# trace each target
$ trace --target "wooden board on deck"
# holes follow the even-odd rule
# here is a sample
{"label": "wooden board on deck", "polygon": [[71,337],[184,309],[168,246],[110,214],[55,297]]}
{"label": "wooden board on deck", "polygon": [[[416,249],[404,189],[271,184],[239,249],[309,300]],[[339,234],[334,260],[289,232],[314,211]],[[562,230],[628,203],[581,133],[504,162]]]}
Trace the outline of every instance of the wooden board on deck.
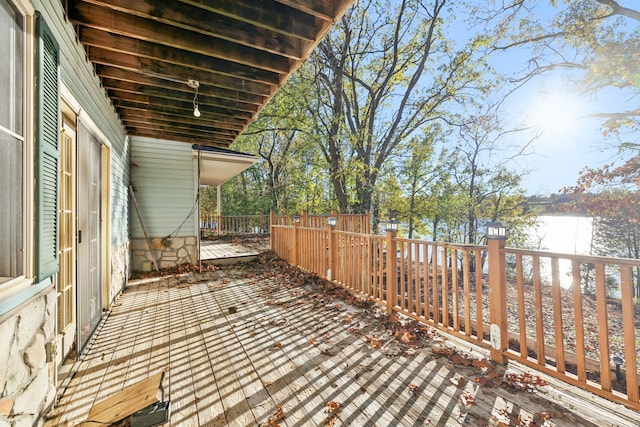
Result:
{"label": "wooden board on deck", "polygon": [[98,422],[105,424],[113,423],[123,419],[140,410],[160,401],[162,397],[161,383],[164,376],[164,372],[159,372],[151,377],[136,383],[128,387],[106,399],[94,405],[90,411],[87,420],[83,425],[89,425]]}

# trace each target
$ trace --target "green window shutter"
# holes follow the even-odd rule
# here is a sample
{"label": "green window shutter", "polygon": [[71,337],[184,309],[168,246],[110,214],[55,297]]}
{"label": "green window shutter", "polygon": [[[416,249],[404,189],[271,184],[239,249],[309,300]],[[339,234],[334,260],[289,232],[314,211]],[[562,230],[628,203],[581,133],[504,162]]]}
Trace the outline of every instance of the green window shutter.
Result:
{"label": "green window shutter", "polygon": [[59,178],[59,119],[60,115],[59,102],[59,47],[49,28],[41,15],[37,14],[37,33],[36,96],[36,108],[35,175],[36,179],[35,186],[35,275],[38,282],[57,273],[59,269],[58,254],[58,240],[59,226],[58,222]]}

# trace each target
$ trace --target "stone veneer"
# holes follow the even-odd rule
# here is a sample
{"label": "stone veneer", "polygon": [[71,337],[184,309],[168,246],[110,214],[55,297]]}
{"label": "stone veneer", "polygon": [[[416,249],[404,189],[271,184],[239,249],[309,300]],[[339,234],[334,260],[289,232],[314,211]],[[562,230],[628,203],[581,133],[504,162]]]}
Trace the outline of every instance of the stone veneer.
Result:
{"label": "stone veneer", "polygon": [[131,239],[131,249],[132,265],[131,267],[133,271],[150,271],[153,269],[152,256],[154,256],[159,268],[167,268],[176,266],[184,263],[195,264],[198,258],[197,236],[190,236],[188,237],[158,238],[151,239],[151,251],[149,251],[147,243],[145,239]]}
{"label": "stone veneer", "polygon": [[24,427],[42,424],[41,414],[45,413],[52,404],[55,397],[55,389],[53,377],[53,362],[48,362],[45,344],[54,341],[56,318],[56,292],[51,287],[49,290],[37,295],[19,308],[15,313],[0,321],[0,427]]}
{"label": "stone veneer", "polygon": [[117,297],[125,286],[130,273],[130,253],[129,255],[130,245],[128,241],[127,243],[111,248],[111,268],[110,295],[111,303]]}

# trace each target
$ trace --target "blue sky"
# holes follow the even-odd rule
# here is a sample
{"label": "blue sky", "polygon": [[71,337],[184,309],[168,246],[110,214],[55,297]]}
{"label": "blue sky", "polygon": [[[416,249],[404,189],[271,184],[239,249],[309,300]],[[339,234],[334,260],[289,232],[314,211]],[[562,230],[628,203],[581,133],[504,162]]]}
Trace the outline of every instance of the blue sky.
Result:
{"label": "blue sky", "polygon": [[[532,126],[541,132],[541,136],[530,145],[533,154],[517,160],[511,169],[529,170],[528,174],[524,175],[522,184],[529,194],[547,194],[557,192],[564,187],[575,185],[580,172],[585,166],[596,168],[619,160],[616,141],[602,137],[601,120],[584,116],[596,113],[627,110],[638,107],[630,95],[637,94],[637,89],[625,92],[619,89],[613,88],[589,95],[583,93],[567,80],[573,76],[568,72],[554,71],[533,79],[508,97],[501,110],[506,127]],[[514,49],[503,53],[496,60],[501,71],[511,72],[523,68],[531,55],[525,48],[519,51]],[[558,12],[545,0],[531,3],[537,16],[548,20]],[[620,0],[621,5],[637,8],[638,3],[630,0]],[[628,28],[638,29],[637,21],[627,20]],[[514,137],[527,140],[527,134],[523,133]]]}

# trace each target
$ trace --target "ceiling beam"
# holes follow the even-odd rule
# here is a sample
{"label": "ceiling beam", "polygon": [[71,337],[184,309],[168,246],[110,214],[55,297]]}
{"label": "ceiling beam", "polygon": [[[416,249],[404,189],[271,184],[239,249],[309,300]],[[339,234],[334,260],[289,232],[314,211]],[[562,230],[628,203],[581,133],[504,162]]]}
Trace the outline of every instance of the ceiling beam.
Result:
{"label": "ceiling beam", "polygon": [[[144,95],[177,101],[183,101],[187,100],[193,102],[195,91],[187,92],[145,85],[134,84],[106,78],[102,78],[103,87],[109,90],[116,90],[121,92],[125,92],[137,95]],[[205,95],[198,93],[196,101],[199,106],[213,106],[241,111],[256,113],[258,109],[258,105],[236,101],[232,101],[214,96]]]}
{"label": "ceiling beam", "polygon": [[174,131],[187,133],[193,135],[198,135],[209,136],[222,139],[229,140],[235,139],[236,135],[225,133],[210,129],[204,128],[197,128],[193,126],[178,126],[170,124],[156,123],[151,123],[144,121],[140,121],[133,119],[126,119],[122,121],[126,127],[134,127],[138,129],[143,129],[156,130],[164,132],[172,132]]}
{"label": "ceiling beam", "polygon": [[[108,91],[109,95],[112,100],[131,101],[141,104],[145,104],[150,108],[161,112],[166,107],[170,107],[182,110],[189,113],[193,112],[194,107],[191,99],[182,101],[163,98],[156,96],[137,94],[113,89]],[[215,112],[219,114],[250,120],[254,115],[253,113],[228,107],[221,107],[206,105],[199,106],[201,113],[204,115],[209,111]]]}
{"label": "ceiling beam", "polygon": [[81,0],[69,0],[70,5],[68,15],[72,23],[89,26],[113,32],[124,31],[119,34],[136,33],[143,39],[156,41],[162,32],[159,27],[163,24],[216,37],[231,42],[296,60],[302,59],[303,40],[281,34],[182,3],[150,0],[115,0],[97,5]]}
{"label": "ceiling beam", "polygon": [[135,117],[139,117],[151,119],[155,119],[163,121],[190,124],[199,124],[228,130],[238,134],[242,131],[246,124],[246,120],[236,119],[210,113],[204,116],[197,118],[190,114],[178,114],[174,112],[165,112],[151,111],[145,108],[135,106],[140,105],[129,101],[117,101],[115,105],[120,116]]}
{"label": "ceiling beam", "polygon": [[[149,122],[148,119],[133,117],[128,117],[122,121],[128,126],[135,126],[137,125],[150,127],[153,129],[167,128],[171,129],[175,126],[175,129],[190,129],[192,125],[184,124],[177,122],[166,123],[166,122],[155,121]],[[224,133],[229,131],[221,130],[215,131],[210,128],[209,130],[211,134],[216,135],[227,138],[234,139],[238,136],[236,132],[230,133]],[[206,131],[206,129],[201,129]]]}
{"label": "ceiling beam", "polygon": [[312,15],[273,0],[262,0],[258,2],[254,0],[217,0],[213,2],[209,0],[180,0],[183,2],[241,21],[266,28],[272,31],[313,42],[315,38],[315,19]]}
{"label": "ceiling beam", "polygon": [[335,1],[329,0],[276,0],[281,4],[289,6],[314,16],[325,21],[333,22],[335,16],[339,15],[334,8]]}
{"label": "ceiling beam", "polygon": [[162,78],[179,83],[183,83],[190,79],[197,79],[201,85],[208,85],[252,93],[262,96],[268,96],[275,90],[274,86],[247,80],[227,76],[203,70],[197,70],[187,67],[152,59],[144,58],[129,54],[121,53],[95,47],[87,47],[87,55],[92,62],[138,72],[158,78]]}
{"label": "ceiling beam", "polygon": [[273,85],[278,85],[282,76],[276,73],[208,56],[154,43],[137,40],[131,38],[105,33],[104,37],[100,37],[101,41],[96,38],[85,37],[87,32],[80,28],[80,41],[91,49],[97,49],[114,52],[118,54],[123,53],[130,54],[138,57],[151,59],[205,71],[213,71],[221,75]]}
{"label": "ceiling beam", "polygon": [[[176,90],[182,90],[183,92],[193,94],[194,90],[186,85],[186,81],[179,83],[159,78],[153,77],[134,71],[98,64],[96,64],[95,69],[97,75],[102,78],[125,83],[130,83],[142,86],[151,86],[161,88]],[[254,104],[260,106],[264,104],[266,100],[265,96],[250,94],[237,90],[232,90],[211,86],[201,85],[199,88],[199,93],[205,95],[218,97],[223,99],[234,100]]]}
{"label": "ceiling beam", "polygon": [[130,135],[134,135],[150,137],[162,139],[201,144],[228,147],[233,143],[233,139],[228,139],[213,137],[206,135],[196,135],[190,132],[164,131],[152,130],[154,129],[137,128],[132,126],[126,128]]}
{"label": "ceiling beam", "polygon": [[[149,103],[144,103],[128,100],[112,99],[113,103],[120,114],[120,109],[131,109],[139,111],[148,111],[154,114],[162,114],[175,115],[186,118],[194,117],[192,109],[187,110],[183,108],[179,108],[170,106],[159,106],[162,108],[150,108]],[[236,130],[240,121],[244,123],[241,127],[240,132],[251,120],[226,115],[224,112],[208,107],[206,112],[201,112],[202,116],[197,119],[204,121],[215,122],[216,126],[229,129]],[[230,123],[228,128],[223,125],[226,123]]]}

